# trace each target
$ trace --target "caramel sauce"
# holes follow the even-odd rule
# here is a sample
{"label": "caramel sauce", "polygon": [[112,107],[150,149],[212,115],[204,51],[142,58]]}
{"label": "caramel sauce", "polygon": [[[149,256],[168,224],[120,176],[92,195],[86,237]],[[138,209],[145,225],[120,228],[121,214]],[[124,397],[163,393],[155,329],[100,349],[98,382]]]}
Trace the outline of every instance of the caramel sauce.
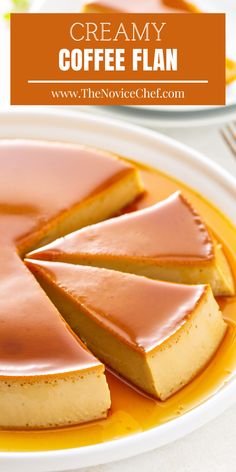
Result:
{"label": "caramel sauce", "polygon": [[[165,402],[156,401],[143,395],[109,372],[107,374],[112,400],[112,408],[107,419],[75,427],[54,430],[22,432],[18,431],[0,431],[0,447],[2,451],[30,451],[72,448],[100,443],[123,437],[130,434],[141,432],[169,421],[187,412],[196,407],[212,395],[228,381],[236,366],[236,297],[218,299],[225,318],[229,324],[226,336],[216,354],[204,371],[187,386]],[[235,229],[228,219],[218,210],[199,195],[184,185],[165,175],[150,169],[142,169],[142,175],[147,192],[131,209],[143,208],[167,197],[176,190],[183,190],[185,195],[204,219],[206,223],[213,231],[217,239],[221,240],[235,276],[236,272],[236,256]]]}

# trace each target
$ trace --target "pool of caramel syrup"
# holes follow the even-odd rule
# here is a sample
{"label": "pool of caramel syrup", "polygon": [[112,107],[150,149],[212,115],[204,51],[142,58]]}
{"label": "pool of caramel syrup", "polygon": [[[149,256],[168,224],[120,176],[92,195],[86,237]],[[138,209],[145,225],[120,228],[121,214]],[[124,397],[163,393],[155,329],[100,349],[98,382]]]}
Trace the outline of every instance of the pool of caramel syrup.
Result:
{"label": "pool of caramel syrup", "polygon": [[[8,452],[13,451],[29,451],[50,450],[72,448],[96,444],[112,440],[149,429],[171,420],[191,410],[215,393],[229,378],[236,367],[236,297],[225,297],[217,300],[229,325],[226,336],[216,354],[204,371],[188,385],[165,402],[160,402],[143,395],[111,373],[107,371],[107,378],[111,392],[112,404],[111,410],[107,419],[79,426],[59,429],[39,431],[0,431],[0,451]],[[142,176],[147,192],[129,209],[132,210],[145,207],[165,198],[178,189],[182,190],[185,195],[204,219],[207,224],[213,231],[217,239],[221,241],[233,271],[236,276],[236,230],[224,215],[199,195],[181,183],[166,175],[147,168],[140,168]],[[93,400],[96,401],[96,392]]]}

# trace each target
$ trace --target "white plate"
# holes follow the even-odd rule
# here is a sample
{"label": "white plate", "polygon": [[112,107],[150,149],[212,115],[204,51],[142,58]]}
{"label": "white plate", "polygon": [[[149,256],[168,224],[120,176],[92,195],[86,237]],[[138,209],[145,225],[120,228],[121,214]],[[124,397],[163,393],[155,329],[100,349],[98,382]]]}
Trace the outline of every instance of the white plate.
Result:
{"label": "white plate", "polygon": [[182,111],[171,113],[173,112],[162,110],[148,109],[140,107],[138,110],[134,107],[130,107],[116,106],[112,107],[98,106],[83,106],[75,107],[66,107],[75,113],[78,110],[87,111],[85,112],[95,114],[98,116],[104,116],[118,119],[132,123],[137,125],[159,130],[162,128],[176,128],[205,127],[211,125],[217,125],[230,122],[236,120],[236,106],[218,108],[205,110],[206,111]]}
{"label": "white plate", "polygon": [[[214,0],[214,8],[212,5],[212,0],[194,0],[194,2],[202,11],[215,12],[221,12],[226,13],[226,50],[227,56],[236,61],[236,46],[235,48],[236,40],[236,7],[235,0]],[[34,0],[31,10],[33,12],[41,12],[50,13],[55,12],[63,13],[81,12],[81,6],[86,0],[59,0],[55,1],[49,0]],[[217,110],[222,107],[218,106],[188,105],[183,106],[175,105],[144,105],[140,106],[134,106],[131,108],[136,108],[144,110],[151,110],[175,112],[187,112]],[[236,81],[235,81],[227,87],[226,96],[226,106],[236,105]]]}
{"label": "white plate", "polygon": [[[161,170],[181,180],[204,195],[223,211],[236,224],[235,204],[236,200],[236,181],[221,168],[197,152],[161,134],[116,121],[100,119],[84,114],[59,113],[52,111],[47,113],[39,111],[31,112],[21,111],[0,113],[0,138],[30,138],[52,140],[84,144],[106,149]],[[122,459],[156,448],[173,441],[189,433],[215,417],[236,401],[236,372],[228,382],[210,398],[202,404],[191,411],[167,423],[144,432],[110,442],[92,446],[54,451],[26,453],[8,453],[0,452],[0,470],[6,472],[38,472],[59,471],[85,467]]]}

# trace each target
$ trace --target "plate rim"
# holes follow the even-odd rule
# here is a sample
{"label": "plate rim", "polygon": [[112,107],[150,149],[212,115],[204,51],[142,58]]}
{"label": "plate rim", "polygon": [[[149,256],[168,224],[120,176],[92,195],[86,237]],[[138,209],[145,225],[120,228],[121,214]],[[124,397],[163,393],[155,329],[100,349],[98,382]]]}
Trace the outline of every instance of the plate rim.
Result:
{"label": "plate rim", "polygon": [[[74,467],[80,468],[127,458],[162,446],[188,434],[203,425],[223,412],[236,401],[236,376],[234,375],[224,386],[205,401],[180,417],[146,431],[134,434],[115,440],[88,446],[47,451],[19,452],[0,452],[0,465],[5,467],[4,472],[16,470],[24,466],[24,471],[31,471],[33,467],[35,471],[68,470]],[[55,127],[55,119],[65,127],[72,122],[77,126],[82,123],[86,126],[97,124],[110,128],[114,132],[118,130],[141,137],[174,151],[178,150],[183,160],[187,159],[193,165],[203,169],[209,174],[216,178],[232,194],[232,198],[236,198],[236,179],[223,168],[199,152],[163,134],[118,120],[114,120],[76,112],[48,110],[27,110],[23,109],[0,111],[0,123],[4,122],[8,126],[12,126],[13,119],[27,122],[35,120],[36,124],[50,120]]]}

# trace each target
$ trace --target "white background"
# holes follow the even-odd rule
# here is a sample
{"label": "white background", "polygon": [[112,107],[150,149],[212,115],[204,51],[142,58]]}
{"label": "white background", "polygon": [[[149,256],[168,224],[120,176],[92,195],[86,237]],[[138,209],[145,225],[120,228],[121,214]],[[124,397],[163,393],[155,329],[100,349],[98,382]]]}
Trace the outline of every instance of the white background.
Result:
{"label": "white background", "polygon": [[[86,472],[144,472],[236,472],[236,405],[220,417],[209,424],[181,440],[162,448],[131,459],[107,465],[102,465],[87,469]],[[218,162],[236,176],[236,160],[228,150],[220,135],[220,124],[214,126],[205,124],[204,126],[187,128],[161,126],[161,131],[200,150],[208,157]],[[6,108],[9,104],[9,32],[5,23],[0,19],[0,108]],[[0,13],[8,8],[8,0],[0,0]],[[153,128],[158,129],[154,119]],[[99,110],[92,109],[92,112],[99,113]],[[234,7],[236,0],[232,0]],[[49,0],[53,3],[58,0]],[[142,124],[146,124],[145,118]]]}

